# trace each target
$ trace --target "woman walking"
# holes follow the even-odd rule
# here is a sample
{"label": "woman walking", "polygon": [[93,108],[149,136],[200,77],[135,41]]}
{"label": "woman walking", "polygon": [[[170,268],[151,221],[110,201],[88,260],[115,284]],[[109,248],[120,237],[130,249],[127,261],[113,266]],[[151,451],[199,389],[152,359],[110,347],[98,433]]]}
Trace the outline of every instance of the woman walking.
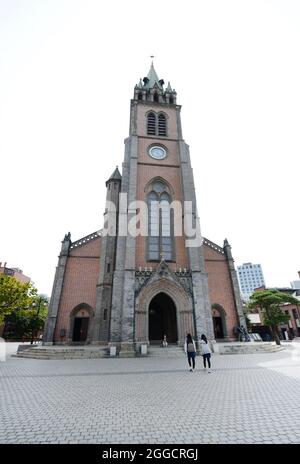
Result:
{"label": "woman walking", "polygon": [[211,364],[210,360],[211,358],[211,351],[208,342],[207,337],[203,334],[202,333],[201,338],[202,353],[203,359],[204,369],[206,369],[206,360],[208,364],[208,373],[211,373]]}
{"label": "woman walking", "polygon": [[188,363],[190,367],[190,372],[193,372],[195,368],[195,367],[196,345],[190,333],[188,333],[186,338],[184,348],[185,352],[187,355]]}

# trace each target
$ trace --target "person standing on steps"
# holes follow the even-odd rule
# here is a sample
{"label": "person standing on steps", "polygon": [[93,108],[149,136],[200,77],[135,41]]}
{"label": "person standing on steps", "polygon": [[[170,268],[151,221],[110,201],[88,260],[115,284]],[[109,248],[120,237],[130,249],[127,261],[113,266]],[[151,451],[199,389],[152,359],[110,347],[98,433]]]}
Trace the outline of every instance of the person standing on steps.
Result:
{"label": "person standing on steps", "polygon": [[211,373],[211,361],[210,363],[211,355],[211,350],[208,343],[207,337],[203,334],[201,336],[201,341],[200,341],[202,349],[202,355],[203,359],[204,369],[206,369],[206,360],[208,364],[208,373]]}
{"label": "person standing on steps", "polygon": [[195,364],[196,348],[195,342],[192,337],[190,333],[188,333],[185,341],[184,348],[185,352],[187,355],[188,363],[190,367],[190,372],[193,372],[195,368]]}

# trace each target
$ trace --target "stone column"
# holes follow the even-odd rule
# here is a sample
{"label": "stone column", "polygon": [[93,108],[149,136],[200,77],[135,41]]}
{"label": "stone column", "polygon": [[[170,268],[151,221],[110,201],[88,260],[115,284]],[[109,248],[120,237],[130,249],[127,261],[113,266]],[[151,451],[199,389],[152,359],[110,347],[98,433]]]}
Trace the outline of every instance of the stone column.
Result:
{"label": "stone column", "polygon": [[54,340],[54,336],[57,318],[61,296],[65,272],[69,251],[71,243],[71,238],[70,233],[65,235],[62,245],[54,280],[52,292],[49,307],[48,316],[45,327],[44,331],[43,340],[43,345],[53,345]]}
{"label": "stone column", "polygon": [[[209,296],[208,277],[205,268],[202,244],[192,247],[188,247],[187,250],[189,260],[189,264],[192,276],[194,306],[195,336],[197,342],[200,338],[201,334],[204,333],[208,339],[214,341],[214,336],[213,323],[211,311],[211,305]],[[200,233],[200,227],[197,209],[193,173],[190,162],[189,149],[187,144],[183,141],[179,141],[179,148],[181,167],[183,194],[183,200],[192,202],[192,213],[194,220],[194,225],[198,224]]]}
{"label": "stone column", "polygon": [[119,193],[121,185],[121,179],[114,177],[116,170],[106,183],[107,190],[106,201],[106,208],[104,216],[105,225],[108,232],[102,234],[101,245],[100,269],[97,287],[95,315],[93,326],[92,344],[107,345],[109,338],[109,325],[111,309],[112,297],[113,274],[115,266],[115,261],[117,237],[117,222],[119,203]]}
{"label": "stone column", "polygon": [[231,282],[234,295],[234,298],[238,320],[239,325],[244,325],[242,326],[247,327],[245,317],[243,311],[243,307],[240,292],[236,271],[234,265],[234,261],[232,256],[231,247],[229,244],[227,238],[224,241],[224,246],[223,246],[227,260],[229,270],[231,278]]}
{"label": "stone column", "polygon": [[128,223],[133,215],[136,215],[136,210],[130,211],[130,203],[136,200],[137,170],[137,137],[133,135],[126,140],[125,151],[125,161],[123,165],[122,185],[121,192],[127,194],[127,206],[120,200],[119,209],[119,228],[125,223],[127,231],[127,236],[121,236],[118,233],[117,245],[116,268],[114,274],[112,304],[110,326],[110,345],[114,345],[118,347],[120,356],[125,355],[134,354],[134,334],[135,268],[135,250],[136,238],[128,235]]}
{"label": "stone column", "polygon": [[[134,320],[135,316],[134,312],[135,308],[135,270],[136,248],[136,238],[128,233],[126,238],[124,282],[123,291],[122,315],[121,336],[121,347],[120,356],[135,355],[134,340]],[[137,177],[137,154],[138,140],[136,136],[131,136],[130,159],[130,173],[128,193],[128,212],[127,225],[132,217],[136,217],[136,208],[131,209],[131,203],[136,201]]]}

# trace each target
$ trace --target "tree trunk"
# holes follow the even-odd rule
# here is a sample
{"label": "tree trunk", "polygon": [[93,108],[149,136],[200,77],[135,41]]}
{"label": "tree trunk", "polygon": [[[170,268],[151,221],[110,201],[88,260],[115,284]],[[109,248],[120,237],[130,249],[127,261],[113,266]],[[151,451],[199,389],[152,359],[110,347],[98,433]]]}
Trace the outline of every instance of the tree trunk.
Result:
{"label": "tree trunk", "polygon": [[277,328],[277,327],[272,325],[271,328],[271,332],[272,330],[273,337],[277,345],[281,345],[280,339],[278,335]]}

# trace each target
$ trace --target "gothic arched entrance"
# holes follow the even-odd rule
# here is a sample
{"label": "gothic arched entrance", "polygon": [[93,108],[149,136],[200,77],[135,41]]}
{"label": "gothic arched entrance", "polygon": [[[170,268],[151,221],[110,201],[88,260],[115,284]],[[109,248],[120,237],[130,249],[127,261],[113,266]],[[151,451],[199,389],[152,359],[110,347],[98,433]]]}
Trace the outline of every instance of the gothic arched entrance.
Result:
{"label": "gothic arched entrance", "polygon": [[177,327],[176,308],[174,303],[172,299],[165,293],[161,292],[154,296],[150,303],[149,308],[149,340],[151,344],[161,343],[165,334],[167,337],[168,343],[177,343],[178,338]]}
{"label": "gothic arched entrance", "polygon": [[72,341],[77,342],[85,342],[87,338],[88,329],[89,321],[89,317],[75,317],[74,323],[73,336]]}
{"label": "gothic arched entrance", "polygon": [[70,342],[77,344],[82,344],[89,343],[91,324],[90,322],[93,315],[92,309],[89,305],[85,304],[81,304],[74,308],[70,315],[70,333],[69,331]]}
{"label": "gothic arched entrance", "polygon": [[[175,340],[179,345],[183,345],[187,333],[194,333],[193,304],[189,294],[175,281],[165,276],[161,277],[157,274],[149,283],[145,285],[136,297],[135,306],[134,340],[137,345],[153,343],[149,337],[150,333],[150,309],[154,309],[155,304],[163,306],[163,308],[169,308],[169,320],[174,321],[170,323],[171,330],[170,334],[171,340]],[[158,336],[162,337],[164,335],[161,331]],[[161,337],[159,342],[163,341]],[[151,320],[151,327],[153,323]]]}
{"label": "gothic arched entrance", "polygon": [[212,307],[213,325],[214,329],[214,333],[215,339],[220,339],[227,338],[227,337],[226,314],[224,309],[221,305],[217,304],[213,304]]}

